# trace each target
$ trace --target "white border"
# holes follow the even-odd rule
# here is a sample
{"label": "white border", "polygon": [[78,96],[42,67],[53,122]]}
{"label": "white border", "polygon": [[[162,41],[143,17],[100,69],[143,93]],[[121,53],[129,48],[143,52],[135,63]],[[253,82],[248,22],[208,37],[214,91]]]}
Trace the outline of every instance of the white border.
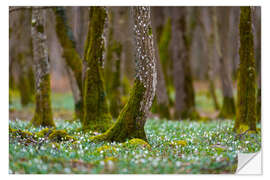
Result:
{"label": "white border", "polygon": [[[62,178],[73,179],[75,178],[72,176],[64,175],[57,176],[59,175],[41,176],[8,175],[8,120],[8,52],[8,6],[16,5],[23,6],[29,5],[48,6],[65,5],[72,6],[76,6],[80,5],[84,6],[91,5],[112,5],[116,6],[119,5],[123,6],[138,5],[157,5],[166,6],[170,5],[201,6],[225,6],[262,5],[262,120],[263,140],[268,139],[270,131],[270,118],[269,113],[270,103],[270,83],[268,82],[270,77],[270,58],[269,53],[270,28],[269,24],[270,20],[270,13],[269,0],[134,0],[127,1],[129,0],[0,0],[0,20],[1,24],[0,31],[0,48],[1,52],[0,69],[0,80],[1,84],[0,93],[0,109],[1,129],[0,133],[1,141],[1,164],[0,168],[1,174],[1,178],[7,178],[34,179]],[[269,148],[269,140],[264,141],[262,146],[263,152],[263,176],[224,175],[171,175],[167,176],[151,175],[153,176],[143,175],[136,176],[128,175],[122,175],[118,176],[112,175],[80,175],[79,179],[88,179],[92,178],[103,179],[127,179],[149,178],[162,179],[166,178],[175,179],[188,179],[207,178],[208,180],[213,179],[237,178],[250,179],[269,179],[270,170],[269,169],[270,165]]]}

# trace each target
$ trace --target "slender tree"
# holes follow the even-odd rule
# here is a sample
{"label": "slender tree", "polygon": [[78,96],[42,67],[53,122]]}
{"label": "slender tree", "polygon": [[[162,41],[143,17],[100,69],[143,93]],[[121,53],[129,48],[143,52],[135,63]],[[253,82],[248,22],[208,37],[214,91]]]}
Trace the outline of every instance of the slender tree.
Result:
{"label": "slender tree", "polygon": [[162,15],[162,8],[158,7],[153,7],[155,8],[151,8],[152,12],[152,19],[151,19],[153,27],[154,43],[154,48],[156,49],[155,54],[155,56],[157,64],[157,81],[156,100],[155,105],[156,111],[160,116],[162,118],[170,119],[169,104],[169,100],[167,90],[167,88],[165,80],[162,66],[160,61],[160,57],[158,49],[158,45],[163,27],[163,23],[164,19]]}
{"label": "slender tree", "polygon": [[83,87],[84,89],[84,107],[83,130],[89,130],[104,131],[108,129],[112,124],[112,118],[109,112],[108,104],[107,100],[107,96],[105,92],[103,75],[104,67],[104,38],[103,40],[105,23],[107,16],[107,10],[103,7],[91,7],[89,15],[90,20],[87,39],[86,42],[85,52],[84,59],[86,66],[85,78]]}
{"label": "slender tree", "polygon": [[31,10],[22,10],[11,14],[12,18],[10,20],[10,25],[12,32],[12,36],[10,36],[10,54],[12,58],[13,68],[16,68],[17,75],[18,81],[16,83],[20,94],[21,106],[25,106],[33,102],[34,92],[34,75],[32,67],[33,61],[32,53],[31,26]]}
{"label": "slender tree", "polygon": [[254,29],[253,28],[254,36],[254,44],[255,58],[257,77],[257,99],[256,107],[257,109],[257,121],[260,122],[261,120],[261,7],[252,7],[252,21]]}
{"label": "slender tree", "polygon": [[106,53],[105,70],[105,77],[104,77],[106,84],[106,92],[108,93],[108,97],[110,106],[110,111],[113,118],[117,118],[121,109],[122,104],[121,103],[121,68],[120,68],[122,56],[122,44],[120,41],[122,40],[121,29],[119,29],[119,22],[118,18],[121,18],[120,10],[119,7],[114,7],[109,9],[108,17],[109,21],[107,36],[107,49]]}
{"label": "slender tree", "polygon": [[[223,21],[223,23],[224,27],[221,28],[221,23],[222,22],[218,23],[216,8],[217,7],[214,7],[213,12],[212,19],[213,17],[213,24],[215,43],[219,61],[220,63],[220,77],[222,86],[223,100],[222,108],[221,109],[219,115],[220,118],[233,118],[235,115],[235,106],[233,94],[233,85],[231,75],[229,69],[229,56],[228,58],[229,39],[225,30],[226,28],[228,31],[229,21],[228,14],[225,13],[229,13],[230,9],[226,8],[227,9],[218,9],[223,12],[222,17],[219,19]],[[220,32],[222,28],[223,30],[222,36],[220,36]],[[222,42],[222,47],[221,45]]]}
{"label": "slender tree", "polygon": [[50,75],[49,71],[50,69],[49,64],[48,53],[48,49],[46,39],[47,38],[44,30],[46,19],[46,10],[33,7],[32,12],[32,35],[33,53],[35,69],[36,91],[36,103],[35,112],[34,116],[32,120],[32,124],[36,126],[55,126],[53,119],[52,111],[51,107],[50,94]]}
{"label": "slender tree", "polygon": [[83,118],[83,104],[82,99],[83,101],[82,80],[82,59],[81,59],[79,54],[76,49],[75,39],[74,38],[73,33],[67,22],[67,18],[65,9],[62,7],[56,7],[54,9],[56,20],[56,31],[58,39],[63,49],[62,55],[65,60],[68,74],[72,91],[75,103],[75,109],[76,117],[80,119],[81,121]]}
{"label": "slender tree", "polygon": [[146,135],[144,129],[144,125],[148,116],[149,110],[150,110],[155,93],[157,80],[156,65],[154,54],[154,50],[153,37],[150,16],[150,7],[132,7],[132,13],[134,24],[135,45],[136,57],[136,76],[133,88],[131,92],[129,100],[120,113],[116,122],[112,127],[103,134],[96,136],[91,139],[94,141],[113,141],[122,142],[127,139],[134,138],[139,138],[147,141]]}
{"label": "slender tree", "polygon": [[190,50],[194,28],[194,19],[190,19],[192,24],[188,24],[186,19],[187,15],[187,9],[184,7],[178,8],[174,7],[172,10],[172,47],[173,69],[174,76],[175,96],[175,118],[184,118],[195,119],[199,118],[199,114],[197,112],[195,108],[195,96],[192,77],[190,65]]}
{"label": "slender tree", "polygon": [[214,70],[214,54],[215,50],[214,41],[214,33],[212,23],[213,23],[211,18],[213,14],[212,11],[212,9],[208,8],[203,8],[198,18],[200,26],[203,31],[204,38],[206,42],[206,49],[208,61],[207,62],[207,78],[209,82],[209,91],[212,97],[214,104],[215,109],[218,110],[219,110],[219,106],[216,93],[215,90],[215,86],[214,79],[215,81]]}
{"label": "slender tree", "polygon": [[255,81],[256,75],[255,65],[254,50],[254,46],[252,28],[251,11],[251,7],[241,7],[240,16],[240,22],[239,26],[240,36],[240,48],[239,50],[240,60],[237,89],[237,109],[235,125],[235,131],[241,132],[248,129],[252,130],[256,130],[256,88],[255,90],[256,85]]}

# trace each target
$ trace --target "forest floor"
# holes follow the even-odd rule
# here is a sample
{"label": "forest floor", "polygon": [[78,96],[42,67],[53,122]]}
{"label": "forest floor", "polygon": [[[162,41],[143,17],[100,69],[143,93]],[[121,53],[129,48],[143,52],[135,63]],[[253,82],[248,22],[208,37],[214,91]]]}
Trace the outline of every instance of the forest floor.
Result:
{"label": "forest floor", "polygon": [[[260,150],[261,146],[261,134],[247,134],[240,136],[232,132],[234,120],[221,120],[217,119],[206,121],[191,121],[185,120],[181,121],[163,120],[153,116],[152,118],[148,119],[145,128],[148,140],[148,144],[144,142],[137,144],[133,140],[122,143],[93,143],[88,138],[99,133],[95,132],[82,133],[78,130],[81,126],[79,121],[72,121],[74,104],[71,93],[52,93],[52,104],[56,129],[60,130],[64,130],[73,137],[73,141],[53,141],[45,137],[40,139],[40,142],[30,141],[19,136],[9,136],[9,173],[29,173],[33,174],[46,173],[83,173],[102,174],[106,173],[113,174],[117,173],[126,174],[173,174],[224,173],[235,173],[237,166],[237,152],[256,152]],[[34,134],[43,129],[28,126],[29,122],[33,115],[35,105],[31,104],[26,108],[21,107],[19,100],[19,95],[15,92],[12,97],[12,104],[10,107],[10,116],[9,124],[11,128],[18,129],[30,132]],[[201,115],[204,116],[215,118],[218,113],[214,108],[210,96],[204,91],[196,91],[196,106]],[[222,100],[221,93],[217,90],[218,98],[220,105]]]}

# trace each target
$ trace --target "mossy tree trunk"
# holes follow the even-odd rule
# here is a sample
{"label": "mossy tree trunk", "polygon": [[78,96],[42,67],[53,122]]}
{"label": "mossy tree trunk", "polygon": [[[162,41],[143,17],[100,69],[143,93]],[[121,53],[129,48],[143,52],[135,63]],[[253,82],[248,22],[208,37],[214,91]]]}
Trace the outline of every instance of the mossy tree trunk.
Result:
{"label": "mossy tree trunk", "polygon": [[158,45],[163,25],[164,18],[162,16],[162,8],[158,7],[153,7],[155,8],[151,8],[153,16],[152,17],[153,32],[154,40],[154,48],[156,49],[155,54],[155,56],[157,64],[157,86],[155,104],[154,102],[155,107],[153,107],[162,119],[163,118],[170,119],[169,105],[169,101],[166,84],[162,67],[160,60],[160,57],[158,49]]}
{"label": "mossy tree trunk", "polygon": [[255,60],[257,76],[257,96],[256,110],[257,112],[257,122],[261,122],[261,7],[252,7],[252,21],[253,25],[255,28],[253,29],[254,39],[254,44]]}
{"label": "mossy tree trunk", "polygon": [[89,27],[86,45],[84,60],[87,66],[85,74],[84,95],[84,109],[83,130],[93,130],[102,132],[108,129],[113,123],[112,118],[110,114],[107,100],[107,96],[105,92],[103,72],[104,70],[104,38],[103,40],[105,23],[107,16],[107,10],[103,7],[91,7],[89,15],[90,19]]}
{"label": "mossy tree trunk", "polygon": [[24,53],[19,53],[17,56],[18,63],[20,68],[19,69],[19,76],[18,87],[20,94],[21,105],[24,106],[25,106],[33,102],[34,90],[33,84],[32,84],[31,80],[33,80],[33,77],[31,77],[33,74],[32,69],[27,62],[27,60],[29,60]]}
{"label": "mossy tree trunk", "polygon": [[[228,34],[226,30],[228,31],[229,21],[229,13],[230,9],[227,8],[219,9],[219,11],[223,10],[222,12],[224,13],[220,19],[219,23],[217,17],[216,7],[213,7],[212,12],[212,17],[214,33],[215,43],[218,57],[220,64],[220,70],[219,68],[220,73],[221,85],[222,83],[223,102],[222,107],[218,116],[220,118],[233,118],[235,115],[235,106],[233,94],[233,85],[231,75],[229,69],[229,64],[228,49],[230,45],[228,39]],[[222,31],[221,30],[221,23],[223,24]],[[220,32],[223,32],[221,37]],[[222,42],[222,47],[221,45]]]}
{"label": "mossy tree trunk", "polygon": [[82,122],[83,116],[83,104],[82,77],[82,59],[81,59],[79,54],[76,50],[76,46],[75,41],[73,34],[73,33],[67,22],[67,18],[65,9],[62,7],[56,7],[54,9],[56,20],[56,31],[58,39],[63,49],[62,55],[65,60],[66,64],[72,91],[75,103],[75,108],[76,118],[79,118]]}
{"label": "mossy tree trunk", "polygon": [[94,141],[113,141],[122,142],[127,139],[136,138],[147,140],[146,135],[144,130],[144,126],[150,110],[155,93],[157,80],[156,65],[154,54],[154,48],[152,30],[150,16],[150,7],[132,7],[132,14],[134,22],[135,47],[136,55],[136,76],[133,88],[130,95],[128,102],[121,111],[115,124],[108,130],[104,134],[90,138]]}
{"label": "mossy tree trunk", "polygon": [[195,95],[190,65],[190,48],[192,40],[192,31],[195,29],[188,29],[187,18],[186,20],[187,14],[187,10],[185,7],[177,8],[175,6],[172,10],[172,47],[173,69],[174,76],[175,96],[175,118],[190,119],[194,120],[199,118],[199,114],[197,112],[195,108]]}
{"label": "mossy tree trunk", "polygon": [[34,116],[32,120],[32,124],[36,126],[55,126],[53,119],[52,111],[51,106],[50,83],[50,71],[48,55],[48,49],[46,40],[47,38],[44,30],[46,19],[46,10],[44,10],[33,7],[32,12],[32,35],[33,53],[35,69],[36,94],[36,103],[35,112]]}
{"label": "mossy tree trunk", "polygon": [[214,67],[213,69],[214,63],[214,48],[215,50],[214,41],[214,33],[212,23],[212,10],[208,8],[204,8],[199,15],[199,23],[203,31],[204,38],[206,41],[206,51],[208,60],[207,65],[207,78],[209,82],[209,91],[212,97],[214,104],[215,109],[218,110],[219,110],[219,104],[217,98],[217,96],[215,90],[215,84],[214,79],[215,81]]}
{"label": "mossy tree trunk", "polygon": [[20,94],[20,98],[22,106],[25,106],[33,102],[34,92],[34,78],[32,66],[32,62],[33,56],[32,57],[31,30],[31,10],[23,10],[15,13],[11,15],[10,21],[10,31],[12,28],[12,38],[10,35],[10,55],[12,58],[13,64],[17,64],[12,68],[16,67],[17,77],[18,81],[17,82],[17,86]]}
{"label": "mossy tree trunk", "polygon": [[[170,45],[172,37],[172,21],[170,16],[169,15],[168,10],[167,10],[165,18],[166,23],[164,25],[162,29],[157,27],[158,31],[157,30],[158,45],[158,49],[157,49],[159,53],[160,62],[166,84],[166,88],[168,93],[169,104],[170,106],[173,105],[174,101],[174,100],[171,95],[172,94],[174,93],[173,85],[174,87],[173,80],[173,74],[169,72],[172,68],[173,67],[172,56],[170,52]],[[160,33],[160,38],[159,36]]]}
{"label": "mossy tree trunk", "polygon": [[256,88],[255,90],[256,84],[255,82],[256,80],[255,63],[253,37],[252,31],[251,8],[249,7],[241,7],[240,16],[240,22],[239,26],[240,36],[240,50],[239,48],[240,62],[238,75],[237,100],[237,109],[235,125],[235,130],[239,132],[240,131],[248,129],[252,130],[256,130]]}
{"label": "mossy tree trunk", "polygon": [[120,24],[118,22],[121,17],[120,10],[118,7],[113,7],[111,8],[110,8],[108,17],[109,21],[109,25],[107,37],[107,49],[105,65],[105,72],[106,92],[108,93],[108,97],[110,106],[110,111],[113,118],[117,118],[117,116],[118,116],[122,106],[121,101],[121,67],[120,69],[122,54],[122,45],[120,41],[122,40],[121,29],[119,29]]}

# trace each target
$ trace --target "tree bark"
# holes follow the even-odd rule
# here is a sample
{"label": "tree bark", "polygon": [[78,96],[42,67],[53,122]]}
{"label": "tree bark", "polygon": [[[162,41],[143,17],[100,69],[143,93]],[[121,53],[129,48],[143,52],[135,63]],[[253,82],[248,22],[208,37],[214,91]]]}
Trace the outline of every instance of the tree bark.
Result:
{"label": "tree bark", "polygon": [[158,18],[162,12],[160,10],[159,12],[156,6],[155,8],[151,8],[152,10],[152,15],[153,13],[152,20],[153,30],[154,40],[155,56],[157,64],[157,81],[156,100],[156,111],[160,116],[162,118],[170,119],[169,105],[169,101],[166,84],[162,67],[160,60],[160,57],[158,49],[158,40],[159,40],[162,29],[162,25],[164,18],[160,17],[161,18]]}
{"label": "tree bark", "polygon": [[102,132],[108,129],[112,124],[112,118],[109,112],[108,104],[107,100],[107,96],[105,92],[103,75],[104,67],[104,27],[107,16],[107,13],[105,7],[91,7],[89,15],[90,19],[89,28],[85,50],[84,60],[87,67],[86,67],[84,87],[84,107],[83,130],[93,130]]}
{"label": "tree bark", "polygon": [[240,16],[240,22],[239,26],[240,36],[240,50],[239,48],[240,61],[238,78],[237,97],[237,109],[235,125],[235,130],[240,133],[248,129],[256,131],[256,88],[255,90],[256,85],[255,81],[256,77],[255,63],[254,50],[254,46],[252,30],[251,9],[250,7],[241,7]]}
{"label": "tree bark", "polygon": [[44,30],[45,26],[46,16],[46,11],[44,10],[33,7],[32,12],[32,35],[33,53],[35,69],[36,91],[36,103],[35,112],[34,116],[32,120],[32,124],[36,126],[55,126],[53,119],[52,111],[51,106],[50,83],[50,74],[49,70],[50,70],[48,55],[48,49],[46,40],[47,38]]}
{"label": "tree bark", "polygon": [[79,54],[76,49],[76,46],[74,37],[72,31],[67,22],[67,18],[65,9],[62,7],[56,7],[54,9],[56,20],[56,31],[58,39],[63,49],[63,51],[62,55],[65,60],[68,74],[73,95],[75,103],[75,110],[76,118],[80,119],[82,122],[83,116],[83,105],[82,99],[83,101],[82,82],[82,59],[81,59]]}
{"label": "tree bark", "polygon": [[214,43],[214,33],[212,23],[213,25],[212,18],[212,11],[210,8],[213,8],[211,7],[209,8],[206,8],[202,9],[202,12],[199,16],[199,22],[201,27],[203,31],[204,37],[206,41],[206,50],[208,61],[207,65],[208,67],[207,74],[207,78],[209,82],[209,91],[212,97],[214,104],[215,109],[218,110],[219,110],[219,106],[215,90],[214,73],[214,68],[213,70],[214,62],[214,52],[215,48]]}
{"label": "tree bark", "polygon": [[122,107],[121,100],[121,68],[120,68],[122,56],[122,46],[121,41],[123,38],[121,33],[121,29],[119,28],[120,24],[119,22],[121,18],[120,10],[119,7],[111,7],[109,13],[108,19],[109,19],[107,39],[107,49],[106,53],[105,70],[106,92],[108,93],[108,97],[110,106],[110,111],[113,118],[117,118]]}
{"label": "tree bark", "polygon": [[199,118],[199,114],[196,112],[195,105],[195,96],[191,71],[190,64],[190,48],[192,40],[192,28],[188,33],[188,27],[186,19],[187,13],[187,9],[183,7],[179,8],[174,7],[172,10],[172,47],[173,69],[174,78],[173,80],[175,88],[175,117],[176,119],[180,118],[184,119],[186,118],[191,119],[195,119]]}
{"label": "tree bark", "polygon": [[34,92],[34,85],[35,87],[34,76],[32,66],[33,63],[31,35],[31,10],[22,10],[14,13],[10,15],[10,28],[12,35],[10,38],[10,56],[12,56],[12,61],[16,61],[15,64],[19,67],[16,70],[18,79],[17,83],[20,96],[21,106],[25,106],[33,102]]}
{"label": "tree bark", "polygon": [[148,116],[151,105],[155,94],[157,79],[156,64],[154,54],[154,46],[152,30],[150,16],[150,7],[132,7],[132,13],[134,24],[135,47],[136,55],[136,76],[133,88],[128,102],[122,110],[115,124],[107,131],[104,134],[90,138],[94,141],[112,141],[123,142],[127,139],[134,138],[139,138],[147,141],[146,135],[144,129],[144,125]]}
{"label": "tree bark", "polygon": [[[228,39],[228,33],[226,33],[226,29],[228,32],[229,20],[229,10],[231,10],[227,8],[225,9],[219,9],[219,11],[223,10],[223,14],[221,16],[219,23],[217,18],[216,7],[214,7],[213,12],[213,27],[214,31],[215,43],[219,61],[220,63],[220,77],[222,86],[223,100],[223,104],[219,114],[218,117],[221,118],[227,119],[232,118],[235,116],[235,106],[233,94],[233,85],[231,75],[229,69],[229,63],[228,50],[230,45]],[[222,30],[224,31],[221,31],[221,20],[223,25]],[[222,32],[222,36],[220,36],[220,32]],[[221,41],[222,43],[222,47],[224,48],[221,48]]]}

